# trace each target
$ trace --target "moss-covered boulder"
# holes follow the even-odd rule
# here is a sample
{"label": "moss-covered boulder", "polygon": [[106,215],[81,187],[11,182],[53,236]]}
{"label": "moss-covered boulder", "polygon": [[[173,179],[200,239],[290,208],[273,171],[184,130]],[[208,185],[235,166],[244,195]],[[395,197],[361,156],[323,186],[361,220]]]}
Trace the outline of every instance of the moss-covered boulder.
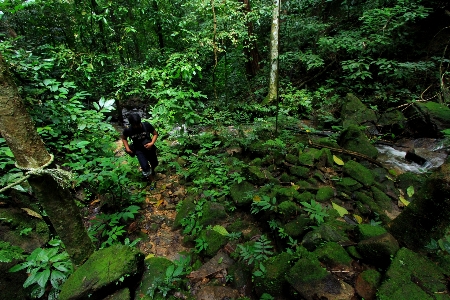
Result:
{"label": "moss-covered boulder", "polygon": [[287,154],[286,155],[285,160],[289,163],[295,165],[298,163],[298,155],[294,155],[289,153]]}
{"label": "moss-covered boulder", "polygon": [[210,230],[206,229],[201,232],[200,237],[207,245],[205,252],[206,255],[210,257],[214,256],[227,242],[228,240],[227,236],[220,233],[214,230]]}
{"label": "moss-covered boulder", "polygon": [[257,166],[250,166],[247,168],[247,172],[246,172],[250,182],[252,183],[260,186],[265,184],[266,183],[278,183],[278,181],[269,171]]}
{"label": "moss-covered boulder", "polygon": [[255,189],[253,185],[246,181],[243,181],[239,183],[234,183],[234,184],[230,186],[230,195],[236,205],[237,206],[241,207],[243,206],[250,205],[252,201],[251,197],[248,197],[248,193],[252,193]]}
{"label": "moss-covered boulder", "polygon": [[325,187],[321,187],[317,190],[316,197],[316,201],[321,202],[325,202],[329,200],[334,197],[335,193],[335,191],[332,187],[328,186],[323,186]]}
{"label": "moss-covered boulder", "polygon": [[360,273],[356,279],[355,284],[355,289],[358,295],[360,295],[363,299],[368,300],[376,300],[376,292],[381,282],[381,274],[377,271],[373,269],[369,269]]}
{"label": "moss-covered boulder", "polygon": [[368,169],[359,163],[351,160],[349,161],[348,161],[344,164],[343,169],[344,173],[346,174],[355,180],[361,183],[365,186],[371,186],[374,182],[374,176],[369,169]]}
{"label": "moss-covered boulder", "polygon": [[382,191],[376,187],[374,186],[373,185],[370,189],[372,192],[373,198],[380,208],[389,212],[392,211],[393,207],[392,208],[393,203],[390,197],[389,197]]}
{"label": "moss-covered boulder", "polygon": [[437,240],[445,235],[446,228],[450,226],[450,158],[444,164],[427,179],[416,198],[404,210],[400,215],[391,222],[389,230],[394,236],[404,243],[411,249],[419,249],[425,245],[433,238]]}
{"label": "moss-covered boulder", "polygon": [[130,300],[130,291],[128,288],[124,288],[105,298],[102,300]]}
{"label": "moss-covered boulder", "polygon": [[447,294],[446,277],[442,272],[440,268],[437,268],[435,264],[424,256],[405,248],[401,248],[396,254],[385,275],[386,278],[381,285],[377,293],[378,299],[388,300],[405,299],[423,300],[442,299],[450,299],[449,295]]}
{"label": "moss-covered boulder", "polygon": [[320,245],[327,242],[346,242],[350,240],[345,233],[335,227],[328,224],[322,224],[317,228],[307,233],[304,237],[302,241],[302,245],[309,251],[313,251]]}
{"label": "moss-covered boulder", "polygon": [[119,245],[113,245],[113,246],[94,252],[85,263],[76,270],[64,283],[61,288],[61,292],[59,296],[59,300],[72,299],[103,299],[104,297],[113,293],[126,285],[134,283],[142,275],[144,264],[144,255],[138,250],[129,246]]}
{"label": "moss-covered boulder", "polygon": [[196,203],[195,205],[194,199],[193,197],[189,197],[184,200],[183,201],[181,206],[176,216],[172,226],[175,229],[179,228],[182,226],[181,222],[182,220],[188,218],[189,214],[195,211]]}
{"label": "moss-covered boulder", "polygon": [[266,271],[265,276],[255,277],[255,288],[258,295],[262,295],[263,293],[267,293],[273,296],[278,296],[283,294],[288,285],[285,277],[287,272],[291,267],[294,263],[293,259],[293,255],[283,252],[280,254],[275,256],[268,259],[264,264]]}
{"label": "moss-covered boulder", "polygon": [[315,160],[319,157],[320,152],[318,149],[312,148],[308,148],[307,151],[302,152],[300,153],[298,158],[299,164],[304,166],[313,167],[314,165]]}
{"label": "moss-covered boulder", "polygon": [[291,201],[293,200],[299,196],[299,192],[293,187],[285,187],[277,186],[279,187],[274,188],[275,193],[275,197],[276,197],[278,202],[285,201]]}
{"label": "moss-covered boulder", "polygon": [[377,118],[374,111],[366,107],[361,101],[361,100],[354,95],[350,93],[345,97],[345,102],[342,106],[341,111],[341,118],[343,121],[343,127],[346,128],[351,125],[363,125],[369,123],[375,123],[377,120]]}
{"label": "moss-covered boulder", "polygon": [[[35,249],[47,243],[49,239],[49,229],[45,222],[41,218],[35,216],[39,216],[39,213],[32,217],[24,210],[16,208],[0,208],[0,240],[8,242],[12,245],[22,248],[25,252],[30,253]],[[25,234],[21,232],[28,232]],[[30,211],[30,213],[34,213]]]}
{"label": "moss-covered boulder", "polygon": [[361,183],[360,183],[354,179],[349,177],[343,177],[340,181],[336,181],[336,183],[335,183],[337,191],[346,193],[350,193],[354,191],[358,190],[363,187]]}
{"label": "moss-covered boulder", "polygon": [[378,150],[372,144],[368,139],[366,135],[355,125],[351,125],[345,129],[341,134],[338,140],[338,144],[343,148],[350,151],[359,153],[371,158],[376,159],[378,155]]}
{"label": "moss-covered boulder", "polygon": [[207,201],[203,206],[202,209],[202,215],[199,219],[199,224],[205,226],[213,224],[217,224],[217,222],[226,218],[227,216],[224,205],[221,204],[216,202]]}
{"label": "moss-covered boulder", "polygon": [[359,241],[368,239],[377,236],[381,235],[387,232],[386,229],[380,226],[373,226],[369,224],[358,224],[355,228],[355,234]]}
{"label": "moss-covered boulder", "polygon": [[320,261],[313,255],[306,255],[298,260],[292,268],[287,272],[286,279],[291,286],[297,291],[302,299],[310,300],[317,299],[350,299],[354,293],[353,288],[348,284],[338,280],[328,273],[326,269],[322,267]]}
{"label": "moss-covered boulder", "polygon": [[289,168],[290,175],[291,174],[299,178],[304,178],[304,179],[308,178],[310,169],[306,167],[300,166],[293,166]]}
{"label": "moss-covered boulder", "polygon": [[287,223],[283,226],[284,232],[290,236],[290,237],[295,238],[302,236],[306,231],[308,227],[311,223],[311,220],[305,215],[296,216],[298,217],[294,219],[294,220]]}
{"label": "moss-covered boulder", "polygon": [[[366,206],[370,209],[371,213],[373,212],[377,214],[379,218],[384,224],[388,224],[391,220],[386,214],[384,210],[377,204],[371,195],[370,196],[364,192],[358,191],[357,191],[353,193],[355,200],[356,200]],[[364,209],[364,205],[360,208]]]}
{"label": "moss-covered boulder", "polygon": [[328,267],[335,269],[344,270],[348,270],[348,271],[352,269],[352,259],[345,250],[342,246],[335,242],[327,242],[317,248],[314,252],[320,261]]}
{"label": "moss-covered boulder", "polygon": [[421,103],[417,102],[415,105],[411,105],[405,112],[406,117],[410,117],[414,116],[414,122],[407,122],[408,130],[413,134],[417,136],[436,137],[442,137],[442,130],[450,128],[450,109],[447,105],[438,103],[436,102],[428,101]]}
{"label": "moss-covered boulder", "polygon": [[165,279],[166,275],[166,271],[169,266],[173,265],[173,262],[165,258],[161,257],[153,257],[145,260],[146,269],[143,276],[140,284],[135,293],[135,300],[142,300],[165,299],[161,296],[157,296],[156,292],[154,297],[149,296],[149,291],[153,289],[154,290],[159,283]]}
{"label": "moss-covered boulder", "polygon": [[315,200],[315,194],[312,193],[308,191],[304,191],[306,192],[303,192],[296,197],[296,201],[299,203],[303,202],[307,202],[309,203],[312,201],[310,200]]}
{"label": "moss-covered boulder", "polygon": [[284,220],[288,220],[297,215],[300,211],[300,207],[295,203],[291,201],[283,201],[277,206],[277,210],[282,216]]}
{"label": "moss-covered boulder", "polygon": [[388,233],[384,233],[384,234],[372,237],[368,239],[360,241],[357,245],[356,248],[359,254],[368,262],[378,267],[383,268],[387,267],[389,265],[391,257],[398,251],[399,245],[396,239],[392,235]]}

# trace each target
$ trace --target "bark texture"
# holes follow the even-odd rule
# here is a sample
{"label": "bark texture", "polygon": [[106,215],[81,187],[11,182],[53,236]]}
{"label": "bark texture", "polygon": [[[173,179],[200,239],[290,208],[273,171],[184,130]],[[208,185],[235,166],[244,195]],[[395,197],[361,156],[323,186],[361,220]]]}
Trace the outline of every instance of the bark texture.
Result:
{"label": "bark texture", "polygon": [[[23,168],[37,168],[43,165],[49,161],[51,157],[47,151],[42,140],[36,131],[33,122],[24,105],[18,93],[17,88],[9,71],[6,63],[0,53],[0,133],[5,139],[9,147],[13,153],[19,166]],[[49,175],[33,176],[28,180],[41,205],[48,215],[56,231],[66,247],[66,249],[75,265],[80,265],[94,250],[93,245],[84,227],[78,208],[73,200],[70,191],[64,189]]]}
{"label": "bark texture", "polygon": [[271,69],[270,67],[269,87],[269,91],[264,103],[265,104],[269,103],[277,99],[278,93],[278,82],[279,78],[278,65],[279,29],[279,22],[280,0],[274,0],[273,2],[274,6],[273,13],[271,31],[271,36],[270,40],[271,42],[270,59]]}
{"label": "bark texture", "polygon": [[[248,34],[248,39],[244,40],[244,52],[246,59],[246,73],[249,78],[253,78],[256,75],[260,68],[260,57],[255,38],[253,35],[253,23],[249,21],[246,25]],[[243,0],[244,7],[244,11],[245,15],[251,12],[250,0]]]}

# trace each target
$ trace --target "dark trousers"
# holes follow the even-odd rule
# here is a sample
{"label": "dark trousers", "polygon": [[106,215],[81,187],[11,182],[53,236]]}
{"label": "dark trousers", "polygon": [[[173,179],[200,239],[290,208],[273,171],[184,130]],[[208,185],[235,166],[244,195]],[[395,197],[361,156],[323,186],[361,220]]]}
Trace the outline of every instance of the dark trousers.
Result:
{"label": "dark trousers", "polygon": [[155,168],[157,167],[159,163],[158,160],[157,155],[157,151],[155,146],[151,146],[153,147],[148,150],[136,150],[135,153],[136,156],[142,169],[143,174],[149,174],[149,172],[154,173]]}

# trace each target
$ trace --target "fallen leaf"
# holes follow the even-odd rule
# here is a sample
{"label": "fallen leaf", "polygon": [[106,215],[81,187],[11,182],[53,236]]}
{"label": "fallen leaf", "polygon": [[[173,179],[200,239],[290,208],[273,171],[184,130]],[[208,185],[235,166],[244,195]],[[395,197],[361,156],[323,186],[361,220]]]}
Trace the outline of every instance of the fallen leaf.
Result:
{"label": "fallen leaf", "polygon": [[407,189],[407,193],[410,198],[413,196],[415,191],[414,192],[414,188],[413,186],[409,186]]}
{"label": "fallen leaf", "polygon": [[401,203],[405,206],[407,206],[411,203],[410,202],[406,200],[403,196],[400,196],[399,199]]}
{"label": "fallen leaf", "polygon": [[342,217],[347,214],[349,214],[349,213],[345,208],[340,206],[333,202],[332,201],[332,205],[335,210],[338,211],[339,215]]}
{"label": "fallen leaf", "polygon": [[341,159],[334,155],[333,154],[333,159],[335,163],[342,166],[343,164],[344,166],[344,163]]}
{"label": "fallen leaf", "polygon": [[20,208],[23,210],[29,215],[37,218],[42,219],[42,216],[38,213],[30,209],[26,208]]}
{"label": "fallen leaf", "polygon": [[354,219],[355,219],[358,224],[362,224],[363,220],[362,217],[358,216],[360,215],[353,214]]}

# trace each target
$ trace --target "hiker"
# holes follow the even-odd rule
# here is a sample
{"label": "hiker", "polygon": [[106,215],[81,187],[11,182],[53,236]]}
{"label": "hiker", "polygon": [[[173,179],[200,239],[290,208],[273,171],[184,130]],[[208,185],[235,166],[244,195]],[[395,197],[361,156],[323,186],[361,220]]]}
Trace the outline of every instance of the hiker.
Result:
{"label": "hiker", "polygon": [[[151,189],[154,189],[156,184],[154,181],[155,168],[158,166],[157,149],[155,145],[154,145],[158,137],[158,134],[154,127],[148,122],[141,122],[141,117],[137,114],[132,114],[127,117],[130,124],[130,126],[123,130],[121,137],[126,153],[133,157],[136,156],[140,164],[143,176],[149,180]],[[132,139],[132,144],[128,144],[128,138]],[[150,133],[152,136],[150,139]]]}

